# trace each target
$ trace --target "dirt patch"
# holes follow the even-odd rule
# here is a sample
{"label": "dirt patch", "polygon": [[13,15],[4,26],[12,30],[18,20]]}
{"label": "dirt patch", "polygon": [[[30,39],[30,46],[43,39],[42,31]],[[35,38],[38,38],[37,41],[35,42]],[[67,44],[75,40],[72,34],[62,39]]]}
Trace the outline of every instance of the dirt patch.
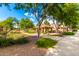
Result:
{"label": "dirt patch", "polygon": [[22,45],[16,45],[4,48],[0,48],[0,55],[3,56],[42,56],[46,54],[47,49],[43,48],[39,48],[35,45],[37,38],[37,36],[28,36],[28,38],[30,41],[30,43]]}

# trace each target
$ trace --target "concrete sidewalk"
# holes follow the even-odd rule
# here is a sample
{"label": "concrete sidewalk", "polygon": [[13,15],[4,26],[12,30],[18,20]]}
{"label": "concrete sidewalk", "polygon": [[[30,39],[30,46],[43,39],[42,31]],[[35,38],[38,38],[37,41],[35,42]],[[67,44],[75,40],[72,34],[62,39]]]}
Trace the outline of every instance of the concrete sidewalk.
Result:
{"label": "concrete sidewalk", "polygon": [[56,48],[49,48],[46,54],[46,56],[79,56],[79,32],[77,32],[76,35],[72,36],[67,36],[60,38],[62,37],[56,38],[58,39],[62,39],[58,41],[60,42],[54,47]]}

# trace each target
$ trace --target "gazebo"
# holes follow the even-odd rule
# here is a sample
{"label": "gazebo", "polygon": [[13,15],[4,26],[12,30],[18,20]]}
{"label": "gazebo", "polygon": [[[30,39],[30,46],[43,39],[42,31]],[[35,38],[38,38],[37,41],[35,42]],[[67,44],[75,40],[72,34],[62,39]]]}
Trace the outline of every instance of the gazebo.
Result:
{"label": "gazebo", "polygon": [[40,30],[42,30],[40,31],[44,33],[49,32],[55,32],[55,29],[53,25],[49,25],[41,24]]}
{"label": "gazebo", "polygon": [[[42,23],[40,27],[41,34],[42,33],[56,33],[57,31],[55,30],[57,30],[55,26],[58,26],[53,24],[47,25]],[[67,32],[67,26],[61,25],[59,26],[58,27],[58,32],[64,32],[62,31]],[[36,32],[38,27],[36,26],[37,27],[33,30],[36,30]],[[68,28],[68,31],[70,31],[72,30]]]}

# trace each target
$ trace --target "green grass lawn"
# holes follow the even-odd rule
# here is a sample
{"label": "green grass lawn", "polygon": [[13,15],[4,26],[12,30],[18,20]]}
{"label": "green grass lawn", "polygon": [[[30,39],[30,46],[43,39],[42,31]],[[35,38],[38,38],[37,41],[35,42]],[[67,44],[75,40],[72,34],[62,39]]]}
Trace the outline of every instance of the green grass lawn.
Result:
{"label": "green grass lawn", "polygon": [[26,33],[32,34],[36,33],[35,30],[30,29],[26,31],[28,32]]}
{"label": "green grass lawn", "polygon": [[9,38],[17,39],[20,38],[24,36],[22,33],[12,32],[11,31],[8,35],[8,39]]}

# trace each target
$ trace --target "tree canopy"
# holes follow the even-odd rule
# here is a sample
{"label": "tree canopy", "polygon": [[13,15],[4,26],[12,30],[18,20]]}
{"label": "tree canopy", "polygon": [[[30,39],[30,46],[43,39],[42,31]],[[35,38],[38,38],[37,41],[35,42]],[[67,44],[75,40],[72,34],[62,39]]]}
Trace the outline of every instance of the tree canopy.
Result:
{"label": "tree canopy", "polygon": [[57,23],[63,24],[69,27],[70,25],[71,28],[76,27],[76,26],[78,23],[79,18],[78,20],[79,12],[78,14],[79,8],[78,4],[69,3],[65,3],[63,4],[49,4],[49,6],[47,10],[48,10],[48,15],[52,15],[54,19],[55,19]]}
{"label": "tree canopy", "polygon": [[[38,32],[37,30],[38,34],[38,38],[40,35],[40,26],[44,19],[45,18],[49,16],[52,16],[54,21],[56,21],[56,25],[60,25],[58,24],[61,24],[73,29],[74,28],[75,28],[78,23],[79,19],[78,15],[79,17],[79,11],[78,13],[79,9],[79,8],[78,4],[72,3],[47,3],[49,4],[45,3],[15,3],[15,7],[13,7],[17,10],[21,10],[20,9],[24,10],[24,11],[29,13],[30,14],[31,13],[35,16],[36,20],[37,22],[38,20]],[[24,28],[27,28],[27,26],[23,24],[20,25],[24,25],[20,27]],[[5,6],[9,6],[9,4],[4,4]],[[27,22],[24,20],[20,22],[25,22],[23,21]],[[59,28],[56,26],[56,30]],[[30,26],[29,24],[28,26]]]}
{"label": "tree canopy", "polygon": [[34,24],[33,23],[30,19],[26,18],[22,18],[20,22],[20,26],[22,30],[23,28],[24,30],[29,28],[33,28]]}
{"label": "tree canopy", "polygon": [[0,26],[1,26],[6,29],[13,29],[14,25],[14,23],[13,22],[17,19],[13,17],[8,17],[7,19],[1,22],[0,21]]}

